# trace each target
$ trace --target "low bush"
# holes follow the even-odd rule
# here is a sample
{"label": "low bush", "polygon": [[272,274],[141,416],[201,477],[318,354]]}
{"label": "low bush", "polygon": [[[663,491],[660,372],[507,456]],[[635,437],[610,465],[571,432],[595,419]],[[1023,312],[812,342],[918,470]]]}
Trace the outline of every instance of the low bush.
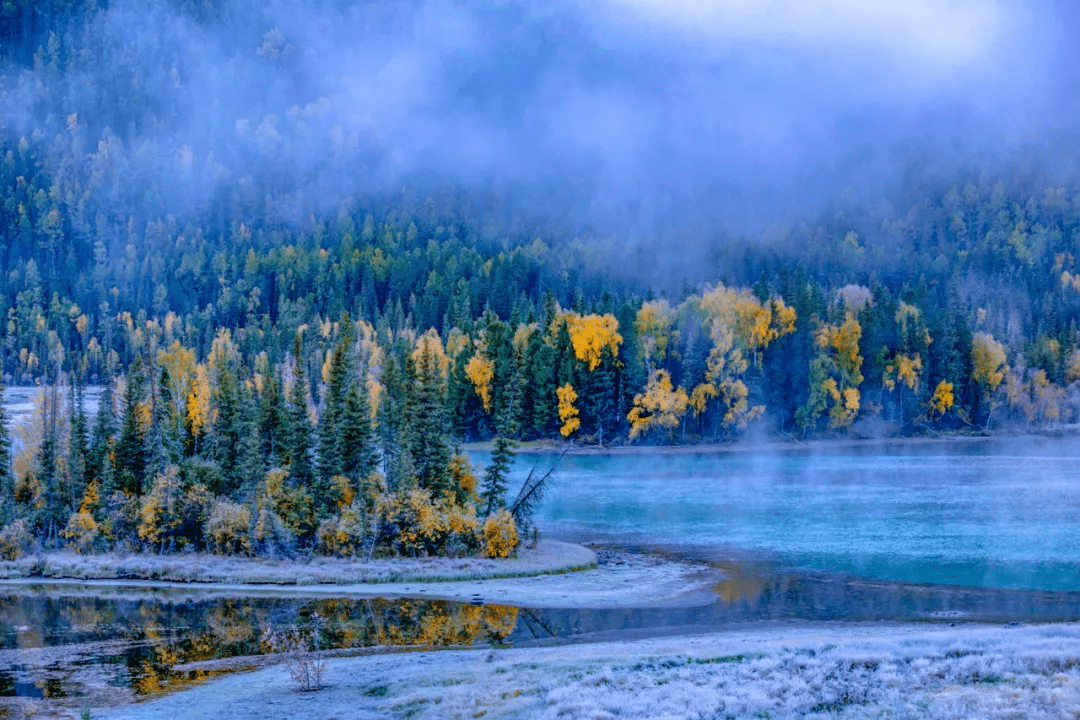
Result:
{"label": "low bush", "polygon": [[508,558],[515,554],[520,541],[518,536],[516,524],[512,516],[505,508],[488,516],[483,525],[481,533],[483,538],[484,554],[490,558]]}

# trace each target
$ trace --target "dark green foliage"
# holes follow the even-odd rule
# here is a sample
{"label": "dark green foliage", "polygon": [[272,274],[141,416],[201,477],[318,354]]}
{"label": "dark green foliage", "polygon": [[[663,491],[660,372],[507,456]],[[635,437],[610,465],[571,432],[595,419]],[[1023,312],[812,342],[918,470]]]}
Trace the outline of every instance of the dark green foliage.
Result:
{"label": "dark green foliage", "polygon": [[481,499],[480,510],[485,517],[505,506],[508,476],[514,457],[514,442],[501,435],[495,438],[491,460],[485,470],[481,486],[480,499]]}

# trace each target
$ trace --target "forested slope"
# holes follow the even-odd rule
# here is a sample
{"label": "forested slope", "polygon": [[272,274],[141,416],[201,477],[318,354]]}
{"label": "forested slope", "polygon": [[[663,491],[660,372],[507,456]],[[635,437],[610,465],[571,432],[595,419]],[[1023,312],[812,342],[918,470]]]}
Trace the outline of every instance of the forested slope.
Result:
{"label": "forested slope", "polygon": [[[454,450],[459,442],[499,438],[503,463],[509,439],[603,444],[709,442],[746,435],[908,435],[952,430],[1051,429],[1080,421],[1080,248],[1080,186],[1065,165],[979,163],[909,176],[872,196],[840,194],[756,228],[678,219],[687,199],[664,195],[658,200],[596,210],[607,180],[561,156],[523,180],[481,164],[487,148],[471,145],[466,114],[451,132],[424,124],[387,139],[404,115],[372,120],[374,109],[396,102],[385,74],[363,78],[370,105],[343,121],[339,108],[355,77],[324,75],[318,33],[336,34],[333,22],[286,25],[292,11],[276,5],[265,11],[229,4],[43,4],[14,0],[0,4],[0,312],[5,382],[44,385],[39,411],[4,463],[4,510],[14,548],[30,536],[94,547],[109,542],[210,546],[225,551],[320,546],[325,552],[471,550],[503,553],[509,515],[482,531],[506,501],[504,464],[478,479]],[[533,68],[544,42],[513,55],[510,68],[453,62],[448,87],[465,99],[483,82]],[[511,4],[483,22],[574,34],[548,18],[533,18]],[[346,17],[347,23],[402,23],[401,12],[370,2]],[[80,387],[107,386],[97,418],[82,413]],[[430,131],[438,144],[404,157],[394,147]],[[513,155],[507,166],[543,162]]]}

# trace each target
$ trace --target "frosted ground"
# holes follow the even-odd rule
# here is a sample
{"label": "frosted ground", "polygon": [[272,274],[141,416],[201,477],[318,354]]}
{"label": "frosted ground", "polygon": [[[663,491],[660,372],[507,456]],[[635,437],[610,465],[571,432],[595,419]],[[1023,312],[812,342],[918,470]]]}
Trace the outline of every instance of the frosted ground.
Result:
{"label": "frosted ground", "polygon": [[315,718],[553,718],[632,719],[841,717],[861,718],[1080,718],[1080,625],[1009,626],[817,625],[758,627],[706,635],[628,642],[521,649],[430,652],[330,659],[324,690],[314,693],[294,692],[281,666],[233,676],[193,689],[103,715],[117,719],[228,717],[232,720],[270,717]]}

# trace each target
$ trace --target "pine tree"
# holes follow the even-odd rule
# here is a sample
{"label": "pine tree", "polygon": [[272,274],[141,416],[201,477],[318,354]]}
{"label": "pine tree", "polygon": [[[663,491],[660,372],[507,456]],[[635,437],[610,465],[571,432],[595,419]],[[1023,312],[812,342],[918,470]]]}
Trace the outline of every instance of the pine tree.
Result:
{"label": "pine tree", "polygon": [[421,485],[437,495],[450,488],[449,466],[451,458],[451,448],[447,437],[446,406],[446,390],[434,355],[429,346],[424,345],[415,364],[410,360],[407,376],[411,375],[411,384],[415,389],[415,401],[410,412],[411,428],[410,447],[412,459]]}
{"label": "pine tree", "polygon": [[72,506],[77,506],[84,492],[87,481],[88,423],[84,407],[83,390],[81,383],[76,380],[69,396],[71,408],[69,408],[70,426],[67,470],[69,478],[68,483]]}
{"label": "pine tree", "polygon": [[0,524],[6,524],[13,519],[14,479],[14,470],[12,465],[10,435],[6,410],[3,400],[6,388],[0,380]]}
{"label": "pine tree", "polygon": [[325,395],[325,406],[319,420],[319,461],[318,466],[320,486],[324,491],[328,487],[330,478],[343,472],[342,422],[349,388],[354,381],[353,345],[355,341],[350,314],[344,313],[341,336],[332,353],[330,370]]}
{"label": "pine tree", "polygon": [[501,434],[495,437],[491,461],[486,468],[481,488],[480,496],[482,512],[485,517],[500,509],[505,507],[505,497],[508,486],[508,475],[515,455],[513,441]]}
{"label": "pine tree", "polygon": [[308,418],[307,403],[307,378],[304,370],[301,338],[298,333],[294,340],[293,354],[294,374],[292,386],[289,393],[288,416],[288,455],[291,477],[294,484],[300,487],[310,487],[314,476],[311,459],[312,429]]}
{"label": "pine tree", "polygon": [[101,396],[91,435],[86,467],[87,484],[96,480],[103,491],[110,492],[115,489],[113,484],[114,474],[110,457],[112,446],[115,415],[113,400],[113,380],[109,376]]}
{"label": "pine tree", "polygon": [[124,413],[119,435],[115,449],[115,472],[120,489],[135,495],[141,495],[146,481],[146,470],[148,462],[144,436],[139,420],[145,385],[144,371],[141,356],[137,355],[129,371],[124,394]]}
{"label": "pine tree", "polygon": [[354,382],[348,393],[341,421],[341,472],[355,482],[367,477],[377,470],[378,458],[371,419],[371,409],[366,394],[361,388],[361,383]]}
{"label": "pine tree", "polygon": [[281,389],[280,375],[272,371],[266,377],[262,394],[259,401],[258,420],[259,437],[261,442],[261,450],[264,461],[269,467],[279,467],[287,462],[288,430],[288,410]]}

